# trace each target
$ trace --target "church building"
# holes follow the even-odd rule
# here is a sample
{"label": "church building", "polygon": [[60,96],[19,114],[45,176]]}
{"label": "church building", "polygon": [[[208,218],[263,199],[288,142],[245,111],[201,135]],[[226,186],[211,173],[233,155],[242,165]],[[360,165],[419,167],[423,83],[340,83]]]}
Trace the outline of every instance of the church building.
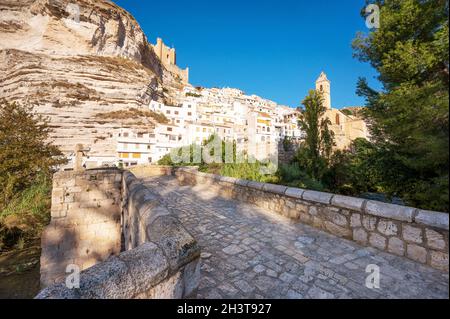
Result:
{"label": "church building", "polygon": [[362,138],[369,139],[369,132],[366,124],[364,120],[356,115],[359,108],[345,108],[351,112],[344,113],[343,110],[332,108],[331,99],[331,83],[328,79],[326,74],[322,72],[316,82],[316,90],[323,94],[323,103],[327,110],[324,116],[327,117],[331,121],[330,130],[334,132],[336,145],[335,148],[341,150],[346,148],[350,145],[352,141],[358,138]]}

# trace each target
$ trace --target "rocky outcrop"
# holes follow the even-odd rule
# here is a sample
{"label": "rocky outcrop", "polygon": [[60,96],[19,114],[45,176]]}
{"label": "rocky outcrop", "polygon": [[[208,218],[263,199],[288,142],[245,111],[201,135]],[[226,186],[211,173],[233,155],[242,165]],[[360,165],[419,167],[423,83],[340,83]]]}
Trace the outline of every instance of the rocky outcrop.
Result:
{"label": "rocky outcrop", "polygon": [[52,137],[55,143],[66,153],[73,151],[76,143],[90,145],[92,155],[114,156],[116,147],[114,137],[118,129],[131,126],[151,130],[155,123],[152,118],[134,118],[127,120],[98,120],[97,114],[126,109],[144,107],[152,99],[164,98],[164,92],[172,92],[181,88],[174,76],[163,67],[153,51],[138,23],[130,14],[110,1],[100,0],[0,0],[0,98],[35,106],[36,111],[49,117],[51,126],[55,129]]}

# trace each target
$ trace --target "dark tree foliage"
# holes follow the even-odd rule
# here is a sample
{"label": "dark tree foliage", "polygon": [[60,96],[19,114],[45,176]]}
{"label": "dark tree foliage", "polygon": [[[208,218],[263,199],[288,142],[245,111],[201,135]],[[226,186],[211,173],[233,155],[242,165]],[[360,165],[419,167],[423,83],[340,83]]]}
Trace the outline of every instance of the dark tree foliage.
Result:
{"label": "dark tree foliage", "polygon": [[0,101],[0,211],[16,195],[34,183],[38,176],[50,175],[54,166],[65,162],[62,155],[56,146],[52,145],[49,139],[50,128],[46,119],[39,115],[34,114],[32,107],[27,107],[14,103],[9,103],[5,101]]}
{"label": "dark tree foliage", "polygon": [[366,98],[367,109],[365,113],[370,129],[375,147],[376,168],[381,178],[380,184],[388,194],[401,197],[408,205],[435,210],[448,211],[449,131],[448,117],[449,113],[449,63],[448,0],[386,0],[377,2],[380,6],[380,27],[365,35],[359,33],[353,44],[355,55],[362,61],[369,62],[378,72],[383,89],[379,92],[369,87],[365,78],[359,80],[357,93]]}
{"label": "dark tree foliage", "polygon": [[333,132],[329,130],[330,120],[325,116],[326,108],[323,104],[323,98],[321,94],[314,90],[310,90],[308,96],[306,96],[302,103],[304,107],[299,118],[299,124],[301,128],[306,134],[306,138],[303,147],[300,148],[297,156],[297,160],[301,166],[311,178],[317,180],[321,179],[327,167],[334,143],[334,136]]}

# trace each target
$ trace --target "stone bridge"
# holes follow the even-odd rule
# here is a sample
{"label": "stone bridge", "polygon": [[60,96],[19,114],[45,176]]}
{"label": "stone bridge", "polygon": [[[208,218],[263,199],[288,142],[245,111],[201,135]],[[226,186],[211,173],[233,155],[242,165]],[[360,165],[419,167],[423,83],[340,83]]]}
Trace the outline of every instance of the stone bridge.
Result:
{"label": "stone bridge", "polygon": [[[44,288],[37,298],[328,298],[448,298],[448,214],[428,211],[330,194],[247,181],[201,173],[189,168],[174,169],[151,166],[135,170],[135,175],[117,170],[57,173],[54,180],[52,212],[52,223],[44,233],[42,244],[41,279]],[[80,289],[70,289],[63,283],[67,264],[81,265]],[[379,268],[379,288],[367,287],[367,277]]]}

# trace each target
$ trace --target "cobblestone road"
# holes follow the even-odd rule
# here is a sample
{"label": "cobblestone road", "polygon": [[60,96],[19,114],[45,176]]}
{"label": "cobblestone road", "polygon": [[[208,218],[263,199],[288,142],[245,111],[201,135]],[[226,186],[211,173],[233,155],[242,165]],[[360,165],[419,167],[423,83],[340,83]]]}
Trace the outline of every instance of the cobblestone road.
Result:
{"label": "cobblestone road", "polygon": [[[175,179],[169,177],[145,178],[145,186],[162,195],[169,209],[178,216],[180,220],[198,241],[202,251],[201,281],[197,298],[394,298],[448,298],[448,274],[438,271],[403,258],[358,245],[351,241],[341,239],[308,226],[293,222],[288,219],[252,205],[223,199],[215,196],[204,187],[179,186]],[[370,263],[380,267],[380,289],[368,289],[365,284],[367,275],[366,268]]]}

